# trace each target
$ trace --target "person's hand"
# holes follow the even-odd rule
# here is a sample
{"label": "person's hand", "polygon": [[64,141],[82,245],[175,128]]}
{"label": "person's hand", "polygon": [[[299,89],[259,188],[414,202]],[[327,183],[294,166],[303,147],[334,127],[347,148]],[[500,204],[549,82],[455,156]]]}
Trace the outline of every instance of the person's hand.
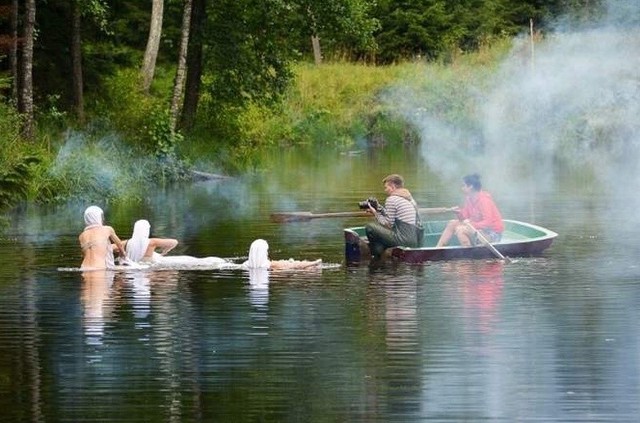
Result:
{"label": "person's hand", "polygon": [[459,213],[460,211],[460,207],[458,206],[452,206],[454,207],[450,207],[450,209],[452,212]]}
{"label": "person's hand", "polygon": [[368,209],[367,211],[372,214],[374,215],[378,212],[377,211],[376,209],[372,207],[370,203],[368,203]]}

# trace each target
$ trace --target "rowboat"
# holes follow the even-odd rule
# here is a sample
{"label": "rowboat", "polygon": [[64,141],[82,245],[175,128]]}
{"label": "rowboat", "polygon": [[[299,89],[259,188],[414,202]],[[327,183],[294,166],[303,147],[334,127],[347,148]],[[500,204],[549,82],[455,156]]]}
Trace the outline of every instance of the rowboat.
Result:
{"label": "rowboat", "polygon": [[[460,246],[454,236],[448,246],[436,248],[437,242],[448,221],[429,221],[424,223],[425,232],[422,246],[417,248],[401,247],[388,248],[384,256],[389,256],[396,260],[407,263],[422,263],[427,261],[446,260],[465,258],[470,259],[491,258],[496,256],[492,249],[482,244],[469,247]],[[503,220],[505,228],[500,242],[491,245],[505,257],[528,256],[534,256],[539,255],[550,246],[558,234],[548,229],[532,224],[515,220],[508,220]],[[370,254],[364,226],[344,228],[346,263],[353,264],[369,260]]]}

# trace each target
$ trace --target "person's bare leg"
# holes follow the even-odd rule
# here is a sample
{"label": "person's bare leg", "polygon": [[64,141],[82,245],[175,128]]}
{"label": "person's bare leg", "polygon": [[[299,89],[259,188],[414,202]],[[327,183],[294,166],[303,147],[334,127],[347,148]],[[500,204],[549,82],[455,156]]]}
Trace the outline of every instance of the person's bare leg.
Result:
{"label": "person's bare leg", "polygon": [[460,223],[458,220],[450,220],[444,230],[439,239],[435,248],[439,248],[445,246],[449,241],[453,235],[456,229]]}
{"label": "person's bare leg", "polygon": [[471,237],[470,239],[471,234],[468,228],[463,225],[461,225],[456,228],[455,233],[458,239],[460,244],[464,247],[468,247],[471,246]]}

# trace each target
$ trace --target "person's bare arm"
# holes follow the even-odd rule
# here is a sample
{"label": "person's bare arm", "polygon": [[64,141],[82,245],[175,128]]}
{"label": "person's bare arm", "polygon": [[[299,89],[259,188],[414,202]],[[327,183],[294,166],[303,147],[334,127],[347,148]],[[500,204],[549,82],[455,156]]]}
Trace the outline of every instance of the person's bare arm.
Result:
{"label": "person's bare arm", "polygon": [[164,238],[151,238],[149,244],[155,250],[156,248],[160,250],[158,254],[165,255],[170,251],[175,248],[178,244],[178,240],[174,239]]}
{"label": "person's bare arm", "polygon": [[117,249],[123,257],[127,257],[126,252],[124,246],[124,244],[116,234],[114,230],[110,226],[110,237],[111,241],[115,244]]}
{"label": "person's bare arm", "polygon": [[[117,245],[118,244],[112,243],[111,245],[113,253],[120,253],[120,251]],[[123,249],[127,250],[126,249],[127,240],[122,240],[122,243]]]}
{"label": "person's bare arm", "polygon": [[274,270],[301,269],[315,267],[320,266],[323,260],[319,259],[314,261],[301,260],[283,260],[271,261],[271,269]]}

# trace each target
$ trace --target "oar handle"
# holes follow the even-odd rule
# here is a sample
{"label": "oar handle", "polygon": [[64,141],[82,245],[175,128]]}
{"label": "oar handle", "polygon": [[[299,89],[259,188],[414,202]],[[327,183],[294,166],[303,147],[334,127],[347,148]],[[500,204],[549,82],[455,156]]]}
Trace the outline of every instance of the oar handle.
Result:
{"label": "oar handle", "polygon": [[469,222],[465,222],[465,225],[472,230],[484,245],[491,250],[494,255],[503,260],[510,263],[511,260],[498,251],[491,243],[482,233],[482,232],[474,227]]}

